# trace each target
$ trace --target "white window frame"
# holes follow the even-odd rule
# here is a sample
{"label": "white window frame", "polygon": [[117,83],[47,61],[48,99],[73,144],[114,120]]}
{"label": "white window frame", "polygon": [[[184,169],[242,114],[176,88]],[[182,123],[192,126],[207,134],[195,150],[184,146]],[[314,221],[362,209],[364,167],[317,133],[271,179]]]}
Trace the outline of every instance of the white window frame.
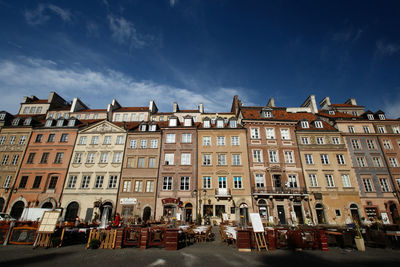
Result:
{"label": "white window frame", "polygon": [[265,188],[265,178],[264,174],[255,174],[255,187],[258,188]]}
{"label": "white window frame", "polygon": [[203,139],[203,146],[211,146],[211,137],[209,136],[203,136],[202,141]]}
{"label": "white window frame", "polygon": [[231,145],[234,146],[239,146],[240,144],[240,137],[238,136],[231,136]]}
{"label": "white window frame", "polygon": [[327,187],[335,187],[334,179],[332,174],[325,174],[326,184],[327,182]]}
{"label": "white window frame", "polygon": [[241,154],[232,154],[232,165],[235,166],[240,166],[241,164]]}
{"label": "white window frame", "polygon": [[226,144],[225,140],[225,136],[217,136],[217,146],[225,146]]}
{"label": "white window frame", "polygon": [[342,179],[342,183],[344,188],[348,188],[352,187],[351,184],[350,175],[348,174],[342,174],[341,177]]}
{"label": "white window frame", "polygon": [[176,134],[170,134],[170,133],[166,135],[166,143],[175,143]]}
{"label": "white window frame", "polygon": [[318,187],[318,182],[317,175],[315,174],[309,174],[310,187]]}
{"label": "white window frame", "polygon": [[330,164],[329,159],[329,158],[328,154],[320,154],[321,159],[321,163],[324,165],[328,165]]}
{"label": "white window frame", "polygon": [[162,190],[167,191],[171,191],[172,189],[172,187],[173,177],[169,176],[167,177],[163,177],[163,183]]}
{"label": "white window frame", "polygon": [[302,143],[302,144],[306,145],[310,144],[309,139],[309,137],[301,137]]}
{"label": "white window frame", "polygon": [[164,161],[165,165],[174,165],[174,153],[165,153],[164,157]]}
{"label": "white window frame", "polygon": [[191,153],[181,153],[181,165],[191,165]]}
{"label": "white window frame", "polygon": [[281,135],[281,139],[284,140],[290,140],[291,138],[289,129],[280,129]]}
{"label": "white window frame", "polygon": [[186,133],[182,134],[182,143],[192,143],[192,134],[190,133]]}
{"label": "white window frame", "polygon": [[252,151],[253,161],[254,162],[260,163],[264,161],[263,160],[262,150],[257,149],[253,149]]}
{"label": "white window frame", "polygon": [[252,139],[260,139],[260,135],[259,128],[250,128],[251,138]]}
{"label": "white window frame", "polygon": [[218,161],[218,166],[225,166],[227,165],[226,158],[226,154],[221,154],[223,153],[217,155]]}
{"label": "white window frame", "polygon": [[212,185],[212,180],[210,179],[213,179],[209,176],[203,176],[203,189],[209,189],[213,188],[211,187]]}
{"label": "white window frame", "polygon": [[234,177],[233,181],[234,179],[234,189],[243,189],[243,184],[242,177],[240,176],[234,176],[233,179]]}
{"label": "white window frame", "polygon": [[346,163],[345,159],[344,154],[336,154],[337,161],[339,165],[345,165]]}

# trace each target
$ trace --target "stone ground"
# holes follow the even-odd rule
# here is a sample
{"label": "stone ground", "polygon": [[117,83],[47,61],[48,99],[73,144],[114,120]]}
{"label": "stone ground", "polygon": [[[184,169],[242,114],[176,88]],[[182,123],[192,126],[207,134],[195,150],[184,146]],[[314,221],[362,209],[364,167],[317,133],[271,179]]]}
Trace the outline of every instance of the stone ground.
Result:
{"label": "stone ground", "polygon": [[176,251],[168,251],[157,248],[150,248],[144,251],[137,248],[126,248],[119,250],[86,250],[84,245],[77,245],[47,249],[40,248],[34,249],[30,246],[0,246],[0,266],[70,266],[74,267],[79,266],[147,266],[151,267],[162,266],[204,266],[208,267],[215,266],[265,266],[278,267],[299,265],[304,266],[353,266],[379,266],[383,267],[392,266],[400,266],[400,250],[373,248],[367,248],[366,252],[360,252],[353,250],[347,250],[334,247],[330,247],[328,253],[317,250],[305,250],[301,251],[287,250],[240,252],[234,247],[221,243],[217,233],[215,241],[195,244]]}

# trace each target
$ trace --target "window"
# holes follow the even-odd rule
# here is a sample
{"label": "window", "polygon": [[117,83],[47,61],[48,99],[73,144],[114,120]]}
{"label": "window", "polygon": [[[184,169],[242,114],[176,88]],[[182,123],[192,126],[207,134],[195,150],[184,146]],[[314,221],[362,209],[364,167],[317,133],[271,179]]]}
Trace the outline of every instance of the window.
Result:
{"label": "window", "polygon": [[351,141],[353,149],[355,150],[359,150],[360,149],[360,145],[359,140],[355,139],[352,139]]}
{"label": "window", "polygon": [[280,132],[281,132],[281,136],[282,140],[289,140],[290,138],[290,134],[288,129],[281,129]]}
{"label": "window", "polygon": [[40,162],[41,164],[45,164],[48,163],[49,154],[48,152],[44,152],[42,155]]}
{"label": "window", "polygon": [[186,191],[190,189],[190,177],[181,177],[180,190],[182,190]]}
{"label": "window", "polygon": [[370,149],[376,149],[374,141],[370,139],[367,139],[367,143],[368,149],[372,150]]}
{"label": "window", "polygon": [[95,188],[102,188],[104,179],[104,176],[100,175],[99,174],[96,178],[95,184]]}
{"label": "window", "polygon": [[142,187],[143,181],[141,180],[136,180],[135,183],[135,192],[142,192]]}
{"label": "window", "polygon": [[323,128],[323,125],[321,121],[315,121],[314,124],[316,128]]}
{"label": "window", "polygon": [[29,176],[22,176],[20,181],[19,188],[25,188],[27,183],[28,177]]}
{"label": "window", "polygon": [[111,144],[111,136],[105,136],[104,139],[104,144]]}
{"label": "window", "polygon": [[50,179],[50,180],[49,184],[48,189],[55,189],[57,184],[58,178],[57,176],[52,176]]}
{"label": "window", "polygon": [[24,107],[23,113],[25,113],[23,114],[29,113],[29,107]]}
{"label": "window", "polygon": [[93,117],[93,119],[98,119],[98,114],[94,114]]}
{"label": "window", "polygon": [[218,154],[218,165],[226,165],[226,154]]}
{"label": "window", "polygon": [[55,163],[59,164],[63,162],[62,161],[64,156],[64,152],[57,152],[56,155],[54,162]]}
{"label": "window", "polygon": [[177,126],[177,118],[172,118],[170,119],[169,120],[169,125],[170,127],[174,127]]}
{"label": "window", "polygon": [[203,177],[203,188],[206,189],[210,189],[211,187],[211,177],[207,176]]}
{"label": "window", "polygon": [[385,149],[390,149],[388,150],[392,149],[392,146],[390,141],[388,140],[383,140],[383,145]]}
{"label": "window", "polygon": [[217,146],[225,146],[225,136],[217,136]]}
{"label": "window", "polygon": [[20,120],[21,119],[17,118],[12,121],[12,125],[15,126],[19,125]]}
{"label": "window", "polygon": [[236,120],[230,120],[229,123],[229,127],[232,128],[236,128],[237,127],[237,123]]}
{"label": "window", "polygon": [[364,157],[357,157],[356,159],[359,167],[366,167],[366,165]]}
{"label": "window", "polygon": [[36,107],[31,107],[30,110],[29,114],[30,113],[35,113],[36,109]]}
{"label": "window", "polygon": [[398,187],[400,188],[400,178],[396,178],[396,182]]}
{"label": "window", "polygon": [[108,162],[108,152],[102,152],[100,156],[100,163],[104,163],[103,164]]}
{"label": "window", "polygon": [[309,138],[307,137],[301,137],[302,143],[303,144],[307,144],[305,145],[309,144]]}
{"label": "window", "polygon": [[348,129],[349,133],[355,133],[354,127],[352,126],[348,126]]}
{"label": "window", "polygon": [[322,154],[320,155],[321,159],[321,163],[324,164],[329,164],[329,159],[327,154]]}
{"label": "window", "polygon": [[292,188],[296,188],[298,187],[297,176],[298,175],[288,175],[288,184],[287,182],[288,187]]}
{"label": "window", "polygon": [[78,152],[76,152],[73,163],[81,163],[82,159],[82,153]]}
{"label": "window", "polygon": [[71,175],[69,179],[67,184],[67,188],[75,188],[76,182],[77,180],[77,176],[75,175]]}
{"label": "window", "polygon": [[144,119],[144,114],[140,113],[142,114],[139,114],[139,121],[143,121]]}
{"label": "window", "polygon": [[166,137],[166,143],[175,143],[175,134],[167,134]]}
{"label": "window", "polygon": [[301,121],[301,128],[309,128],[309,122],[307,121]]}
{"label": "window", "polygon": [[182,143],[191,143],[192,141],[192,135],[190,134],[182,134]]}
{"label": "window", "polygon": [[276,150],[269,150],[269,161],[272,163],[277,163],[278,161],[278,155]]}
{"label": "window", "polygon": [[251,139],[259,139],[260,137],[259,132],[259,128],[252,128],[250,129],[251,135]]}
{"label": "window", "polygon": [[57,127],[62,127],[64,123],[64,120],[58,120],[57,123]]}
{"label": "window", "polygon": [[398,134],[400,133],[400,127],[398,126],[393,126],[392,129],[393,129],[393,133]]}
{"label": "window", "polygon": [[386,131],[384,126],[378,126],[378,133],[386,133]]}
{"label": "window", "polygon": [[238,176],[235,176],[234,179],[234,188],[237,189],[242,189],[243,187],[242,181],[242,177]]}
{"label": "window", "polygon": [[371,114],[367,114],[367,118],[370,120],[374,120],[374,116]]}
{"label": "window", "polygon": [[372,158],[373,160],[374,166],[377,167],[382,167],[382,163],[380,157],[374,157]]}
{"label": "window", "polygon": [[238,146],[240,145],[240,141],[239,136],[231,136],[231,145],[234,146]]}
{"label": "window", "polygon": [[36,176],[34,182],[32,186],[32,189],[36,189],[40,187],[41,179],[42,181],[42,176]]}
{"label": "window", "polygon": [[294,163],[293,151],[285,151],[284,154],[285,159],[285,163]]}
{"label": "window", "polygon": [[93,145],[97,145],[99,140],[99,137],[97,136],[92,136],[91,140],[91,144]]}
{"label": "window", "polygon": [[317,144],[324,144],[324,138],[322,137],[317,137],[316,140],[317,140]]}
{"label": "window", "polygon": [[28,164],[32,164],[34,160],[34,158],[36,153],[29,153],[28,158],[26,163]]}
{"label": "window", "polygon": [[240,166],[241,164],[241,155],[239,154],[232,154],[232,165],[236,166]]}
{"label": "window", "polygon": [[17,165],[19,157],[19,155],[17,154],[13,156],[11,163],[11,165]]}
{"label": "window", "polygon": [[117,136],[116,144],[119,145],[124,144],[124,136]]}
{"label": "window", "polygon": [[343,186],[344,187],[351,187],[351,184],[349,175],[345,174],[343,174],[341,175]]}
{"label": "window", "polygon": [[146,184],[146,192],[154,192],[154,181],[147,181]]}
{"label": "window", "polygon": [[1,113],[0,116],[0,120],[4,120],[5,118],[6,113],[5,115],[5,113]]}
{"label": "window", "polygon": [[90,114],[86,114],[85,117],[86,121],[87,120],[90,118]]}
{"label": "window", "polygon": [[260,162],[258,163],[262,162],[262,159],[261,150],[253,150],[253,161],[256,162]]}
{"label": "window", "polygon": [[378,115],[380,120],[385,120],[385,115],[384,114],[380,114]]}
{"label": "window", "polygon": [[6,165],[9,158],[9,155],[7,154],[6,153],[3,157],[1,164],[2,165]]}
{"label": "window", "polygon": [[11,181],[12,177],[13,176],[9,175],[5,178],[5,180],[3,184],[3,188],[9,188],[10,186]]}
{"label": "window", "polygon": [[3,145],[5,143],[6,137],[7,136],[1,136],[0,139],[0,145]]}
{"label": "window", "polygon": [[120,114],[116,114],[115,117],[115,121],[120,121]]}
{"label": "window", "polygon": [[130,143],[130,148],[136,148],[137,144],[137,140],[131,140]]}
{"label": "window", "polygon": [[156,166],[155,167],[156,159],[157,158],[151,157],[149,159],[149,168],[155,168]]}
{"label": "window", "polygon": [[37,134],[35,141],[36,142],[41,142],[42,140],[43,135],[41,134]]}
{"label": "window", "polygon": [[165,153],[165,165],[174,165],[174,154],[172,153]]}
{"label": "window", "polygon": [[81,188],[88,188],[89,186],[90,180],[90,176],[86,175],[85,174],[82,178],[82,181]]}
{"label": "window", "polygon": [[269,139],[275,139],[275,133],[274,128],[266,128],[266,138]]}
{"label": "window", "polygon": [[204,120],[203,123],[203,127],[206,128],[210,128],[210,120]]}
{"label": "window", "polygon": [[17,136],[11,136],[9,142],[10,145],[13,145],[15,143],[16,137]]}
{"label": "window", "polygon": [[164,177],[163,180],[163,190],[172,190],[172,177]]}
{"label": "window", "polygon": [[74,119],[70,119],[68,122],[68,126],[71,127],[75,126],[76,120]]}
{"label": "window", "polygon": [[379,178],[379,180],[382,192],[390,192],[390,188],[386,178]]}
{"label": "window", "polygon": [[128,119],[129,114],[123,114],[123,119],[122,119],[124,122],[129,121],[129,117]]}
{"label": "window", "polygon": [[341,165],[345,165],[346,163],[345,164],[345,159],[343,154],[337,154],[336,156],[338,164]]}
{"label": "window", "polygon": [[223,189],[227,188],[227,186],[226,177],[224,177],[220,176],[219,178],[218,176],[218,183],[219,181],[218,185],[219,187],[217,188],[223,188]]}
{"label": "window", "polygon": [[94,163],[94,161],[95,153],[93,152],[89,152],[88,154],[86,163]]}
{"label": "window", "polygon": [[49,134],[47,142],[54,142],[55,136],[55,134]]}
{"label": "window", "polygon": [[60,140],[60,142],[67,142],[68,140],[68,134],[62,134]]}
{"label": "window", "polygon": [[123,180],[123,187],[122,191],[125,192],[130,192],[131,190],[131,181],[129,181],[125,180],[124,182]]}
{"label": "window", "polygon": [[144,140],[140,140],[140,148],[142,149],[147,147],[147,140],[143,139]]}
{"label": "window", "polygon": [[255,178],[256,188],[264,188],[265,186],[265,182],[264,175],[262,174],[255,174]]}
{"label": "window", "polygon": [[370,133],[370,129],[369,126],[363,126],[364,133]]}
{"label": "window", "polygon": [[113,163],[121,163],[122,157],[122,152],[114,152]]}
{"label": "window", "polygon": [[399,167],[397,159],[393,157],[390,157],[389,160],[392,167]]}
{"label": "window", "polygon": [[203,146],[210,146],[211,144],[211,137],[209,136],[203,136]]}
{"label": "window", "polygon": [[318,187],[317,178],[318,177],[314,174],[309,174],[309,179],[311,188],[312,187]]}
{"label": "window", "polygon": [[325,176],[327,183],[327,187],[332,187],[336,186],[334,184],[334,180],[332,175],[328,174],[325,175]]}
{"label": "window", "polygon": [[224,120],[220,119],[218,121],[217,119],[216,127],[219,128],[224,128]]}
{"label": "window", "polygon": [[156,139],[152,139],[150,143],[150,148],[157,148],[158,146],[158,140]]}
{"label": "window", "polygon": [[85,145],[86,143],[87,137],[85,136],[81,136],[79,140],[79,144],[81,145]]}
{"label": "window", "polygon": [[204,154],[203,157],[203,161],[202,165],[208,166],[211,165],[211,155],[209,154]]}
{"label": "window", "polygon": [[190,165],[191,163],[191,154],[189,153],[182,153],[181,156],[181,165]]}
{"label": "window", "polygon": [[153,131],[152,132],[156,131],[156,126],[158,125],[155,124],[149,125],[150,128],[149,131]]}
{"label": "window", "polygon": [[111,175],[109,179],[109,183],[108,188],[113,189],[111,188],[116,188],[118,176],[116,175]]}
{"label": "window", "polygon": [[52,126],[53,120],[52,119],[48,119],[45,124],[45,127],[51,127]]}

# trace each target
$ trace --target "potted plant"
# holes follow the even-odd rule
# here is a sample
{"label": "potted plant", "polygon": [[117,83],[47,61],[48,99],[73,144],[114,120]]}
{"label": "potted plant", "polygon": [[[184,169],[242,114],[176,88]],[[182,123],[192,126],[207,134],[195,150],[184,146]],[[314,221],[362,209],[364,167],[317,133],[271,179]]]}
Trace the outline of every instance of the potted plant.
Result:
{"label": "potted plant", "polygon": [[363,237],[359,226],[358,222],[355,222],[356,233],[355,240],[356,246],[358,251],[365,251],[365,245]]}

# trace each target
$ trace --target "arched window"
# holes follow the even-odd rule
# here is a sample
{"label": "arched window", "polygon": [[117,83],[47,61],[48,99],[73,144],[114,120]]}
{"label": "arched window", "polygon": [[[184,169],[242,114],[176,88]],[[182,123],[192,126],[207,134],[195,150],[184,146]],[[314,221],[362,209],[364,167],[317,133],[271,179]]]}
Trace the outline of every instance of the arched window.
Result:
{"label": "arched window", "polygon": [[19,219],[21,216],[24,209],[25,205],[23,201],[17,201],[13,206],[10,213],[10,216],[16,219]]}
{"label": "arched window", "polygon": [[71,222],[75,221],[76,217],[78,213],[79,208],[79,204],[76,202],[71,202],[67,207],[65,217],[65,221],[67,221]]}
{"label": "arched window", "polygon": [[324,208],[322,204],[318,203],[315,206],[317,216],[318,224],[325,224],[326,222],[324,211]]}
{"label": "arched window", "polygon": [[42,208],[51,209],[53,208],[53,204],[49,201],[47,202],[45,202],[42,206]]}

